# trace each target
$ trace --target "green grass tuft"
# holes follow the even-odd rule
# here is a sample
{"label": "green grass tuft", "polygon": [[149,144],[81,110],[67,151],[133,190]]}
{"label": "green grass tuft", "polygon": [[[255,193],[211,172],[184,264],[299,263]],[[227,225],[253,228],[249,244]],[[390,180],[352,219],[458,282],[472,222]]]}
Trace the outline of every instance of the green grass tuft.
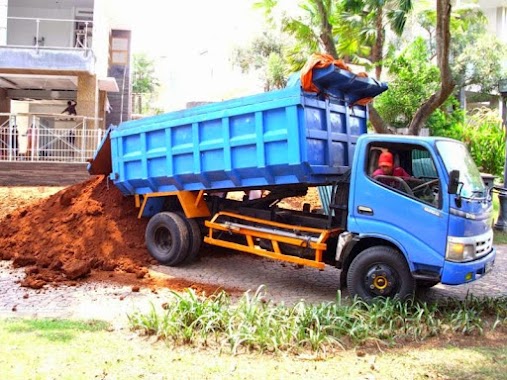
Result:
{"label": "green grass tuft", "polygon": [[8,329],[9,332],[22,333],[29,333],[36,332],[38,336],[54,342],[58,341],[67,342],[73,339],[78,332],[94,332],[107,330],[110,326],[107,322],[94,320],[84,321],[49,319],[39,319],[35,320],[27,319],[17,319],[15,320],[11,320]]}
{"label": "green grass tuft", "polygon": [[312,305],[302,301],[292,306],[278,305],[266,300],[261,286],[254,294],[247,292],[238,302],[232,303],[225,291],[208,298],[199,296],[191,289],[182,294],[174,294],[167,304],[167,311],[158,314],[153,308],[148,314],[136,313],[129,316],[130,327],[147,335],[154,335],[173,344],[204,346],[219,344],[226,347],[234,354],[242,352],[283,352],[298,353],[306,351],[324,352],[328,349],[345,348],[349,345],[356,346],[369,341],[382,342],[388,345],[407,340],[422,341],[430,337],[449,332],[467,335],[481,335],[487,330],[507,327],[507,298],[479,298],[468,295],[465,300],[448,299],[437,303],[414,301],[403,302],[395,299],[380,299],[370,304],[357,299],[344,303],[339,292],[336,301]]}

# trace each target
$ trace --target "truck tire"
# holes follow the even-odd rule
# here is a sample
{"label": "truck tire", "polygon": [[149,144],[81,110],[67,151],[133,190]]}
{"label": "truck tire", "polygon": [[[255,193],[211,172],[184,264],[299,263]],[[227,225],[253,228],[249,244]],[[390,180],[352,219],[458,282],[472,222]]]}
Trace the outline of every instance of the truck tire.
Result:
{"label": "truck tire", "polygon": [[188,264],[193,262],[197,259],[203,240],[201,231],[197,222],[193,219],[188,218],[182,213],[176,213],[181,216],[185,223],[189,238],[188,241],[188,249],[185,257],[182,262],[184,264]]}
{"label": "truck tire", "polygon": [[185,259],[188,251],[189,243],[189,234],[184,219],[178,214],[171,212],[160,212],[152,217],[148,223],[145,233],[145,243],[150,254],[159,262],[164,265],[173,266],[178,264]]}
{"label": "truck tire", "polygon": [[391,247],[385,246],[374,246],[366,249],[353,259],[347,274],[347,286],[351,297],[357,296],[367,302],[379,297],[406,299],[413,296],[416,288],[415,281],[411,274],[407,263],[403,255]]}

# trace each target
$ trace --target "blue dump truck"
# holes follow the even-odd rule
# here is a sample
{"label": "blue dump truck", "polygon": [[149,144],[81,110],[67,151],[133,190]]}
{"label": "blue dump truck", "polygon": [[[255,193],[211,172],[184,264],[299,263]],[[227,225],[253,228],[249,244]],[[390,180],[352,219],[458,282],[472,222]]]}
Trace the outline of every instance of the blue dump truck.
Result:
{"label": "blue dump truck", "polygon": [[[90,174],[106,174],[122,193],[133,198],[139,210],[139,217],[150,217],[145,234],[148,252],[161,263],[171,266],[190,263],[198,256],[202,243],[218,246],[319,269],[331,264],[341,269],[341,283],[353,295],[368,300],[378,297],[411,297],[417,287],[430,287],[439,283],[457,285],[473,281],[491,271],[496,253],[493,243],[491,195],[465,146],[460,142],[444,138],[372,134],[367,132],[367,108],[360,100],[371,98],[387,90],[387,85],[332,65],[313,69],[313,82],[319,91],[307,93],[298,83],[279,90],[127,122],[110,127],[88,168]],[[310,187],[319,188],[323,212],[316,212],[305,204],[298,210],[279,207],[285,198],[305,195]],[[410,174],[409,178],[373,175],[379,156],[386,151],[390,152],[395,163]],[[248,197],[261,189],[262,196]],[[245,197],[230,197],[240,191]]]}

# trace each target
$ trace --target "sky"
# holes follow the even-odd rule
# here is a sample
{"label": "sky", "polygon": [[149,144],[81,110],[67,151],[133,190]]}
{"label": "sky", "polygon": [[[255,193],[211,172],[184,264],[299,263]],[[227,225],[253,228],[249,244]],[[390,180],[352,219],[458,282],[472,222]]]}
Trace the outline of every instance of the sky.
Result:
{"label": "sky", "polygon": [[132,32],[132,50],[133,54],[144,52],[156,62],[157,76],[161,83],[161,97],[159,106],[167,111],[184,108],[187,101],[217,101],[252,93],[260,92],[261,88],[259,81],[252,75],[246,76],[241,74],[238,69],[233,68],[230,61],[232,49],[236,46],[247,46],[254,36],[262,32],[263,24],[262,14],[252,9],[252,0],[189,0],[176,2],[164,0],[123,0],[119,10],[126,18]]}

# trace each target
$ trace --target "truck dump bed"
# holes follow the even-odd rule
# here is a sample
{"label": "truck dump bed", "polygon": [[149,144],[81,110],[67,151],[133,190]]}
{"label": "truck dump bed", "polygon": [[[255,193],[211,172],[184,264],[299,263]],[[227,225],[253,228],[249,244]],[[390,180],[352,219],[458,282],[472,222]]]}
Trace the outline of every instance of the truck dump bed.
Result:
{"label": "truck dump bed", "polygon": [[[215,191],[270,187],[293,184],[325,185],[331,182],[348,169],[352,161],[354,147],[358,136],[366,132],[367,115],[365,106],[351,106],[347,99],[347,92],[340,88],[353,90],[356,97],[363,92],[365,96],[375,95],[385,90],[386,86],[368,78],[360,78],[345,70],[335,69],[327,72],[321,71],[320,77],[333,92],[325,96],[303,92],[298,84],[279,90],[127,122],[111,129],[94,158],[103,157],[88,166],[91,174],[109,174],[115,185],[126,195],[187,190],[206,190]],[[104,162],[104,153],[100,151],[109,149],[110,138],[111,164]]]}

